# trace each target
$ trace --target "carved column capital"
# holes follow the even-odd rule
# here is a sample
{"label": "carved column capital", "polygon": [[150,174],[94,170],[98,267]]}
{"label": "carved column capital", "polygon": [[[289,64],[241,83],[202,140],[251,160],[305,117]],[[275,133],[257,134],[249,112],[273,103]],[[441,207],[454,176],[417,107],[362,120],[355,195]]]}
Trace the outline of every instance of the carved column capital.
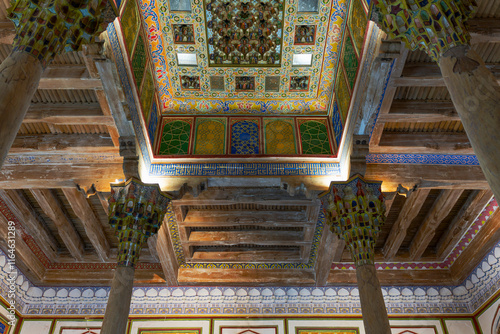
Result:
{"label": "carved column capital", "polygon": [[111,195],[109,199],[109,223],[115,230],[119,240],[118,257],[118,266],[127,266],[134,267],[138,260],[142,247],[150,236],[155,235],[161,226],[170,198],[162,192],[157,184],[145,184],[135,178],[132,178],[123,183],[115,185],[111,184]]}
{"label": "carved column capital", "polygon": [[374,248],[376,240],[382,226],[385,221],[385,209],[383,196],[380,189],[381,182],[372,182],[364,180],[361,176],[355,175],[345,182],[332,182],[328,191],[320,195],[325,213],[326,221],[334,233],[338,234],[340,238],[344,239],[353,259],[357,266],[361,266],[367,264],[374,264]]}
{"label": "carved column capital", "polygon": [[8,10],[8,16],[14,23],[16,27],[16,36],[13,44],[14,50],[29,53],[41,62],[44,67],[59,53],[80,50],[82,44],[92,43],[99,34],[106,29],[108,23],[114,20],[116,11],[111,0],[15,0]]}
{"label": "carved column capital", "polygon": [[477,9],[476,0],[375,0],[371,16],[388,35],[391,39],[401,38],[410,50],[422,49],[435,61],[439,60],[440,56],[451,48],[469,43],[470,39],[467,22],[466,22]]}

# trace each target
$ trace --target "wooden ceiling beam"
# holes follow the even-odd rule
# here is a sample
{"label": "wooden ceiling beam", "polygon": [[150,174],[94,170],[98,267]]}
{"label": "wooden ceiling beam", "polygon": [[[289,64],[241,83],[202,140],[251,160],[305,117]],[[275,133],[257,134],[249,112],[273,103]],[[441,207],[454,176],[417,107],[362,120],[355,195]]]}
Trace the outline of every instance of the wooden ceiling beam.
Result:
{"label": "wooden ceiling beam", "polygon": [[339,238],[335,233],[331,232],[329,226],[325,226],[323,230],[322,236],[318,248],[317,253],[317,257],[315,265],[315,277],[317,286],[326,286],[328,278],[333,262],[337,262],[341,261],[342,257],[345,247],[345,241]]}
{"label": "wooden ceiling beam", "polygon": [[398,100],[393,101],[390,112],[388,114],[380,115],[379,120],[383,122],[430,122],[453,121],[461,121],[456,111],[452,102],[447,100],[434,101],[420,100]]}
{"label": "wooden ceiling beam", "polygon": [[370,148],[370,153],[422,153],[437,153],[460,154],[475,154],[465,133],[450,133],[430,132],[408,133],[404,133],[384,132],[381,137],[380,141],[378,145]]}
{"label": "wooden ceiling beam", "polygon": [[482,43],[500,43],[500,26],[498,18],[474,18],[467,21],[469,26],[469,30],[471,34],[471,44]]}
{"label": "wooden ceiling beam", "polygon": [[24,195],[21,190],[12,190],[0,189],[0,197],[10,210],[18,219],[21,224],[32,237],[36,240],[37,244],[47,257],[53,261],[58,261],[59,256],[58,251],[59,246],[57,241],[45,225],[41,217],[36,212]]}
{"label": "wooden ceiling beam", "polygon": [[31,189],[31,192],[46,215],[53,221],[57,228],[58,232],[69,251],[76,261],[82,261],[84,254],[84,245],[82,240],[71,221],[62,207],[62,205],[52,191],[48,189]]}
{"label": "wooden ceiling beam", "polygon": [[[115,270],[89,269],[47,269],[43,281],[43,285],[54,286],[60,285],[69,286],[105,286],[107,287],[111,286]],[[162,285],[166,283],[162,276],[162,272],[157,269],[136,269],[134,275],[134,284],[137,285],[145,284]]]}
{"label": "wooden ceiling beam", "polygon": [[108,261],[110,256],[110,246],[99,219],[95,214],[82,192],[75,188],[63,188],[62,190],[73,210],[84,226],[85,231],[102,262]]}
{"label": "wooden ceiling beam", "polygon": [[224,248],[218,249],[216,248],[212,251],[197,250],[193,251],[192,257],[186,257],[186,261],[199,262],[242,262],[259,263],[268,262],[272,263],[277,262],[300,262],[304,260],[301,256],[300,250],[272,250],[249,248],[239,248],[239,251]]}
{"label": "wooden ceiling beam", "polygon": [[308,224],[316,224],[308,221],[303,211],[266,211],[248,210],[239,212],[235,211],[189,210],[183,221],[178,222],[179,225],[187,227],[192,226],[231,226],[248,225],[276,227],[303,227]]}
{"label": "wooden ceiling beam", "polygon": [[77,163],[37,165],[35,169],[33,164],[20,163],[16,164],[4,165],[0,173],[0,188],[6,189],[61,188],[75,187],[76,183],[83,187],[89,187],[93,185],[97,191],[110,192],[110,183],[114,182],[118,179],[125,179],[121,163],[101,163],[79,164]]}
{"label": "wooden ceiling beam", "polygon": [[220,231],[191,231],[188,237],[187,244],[191,246],[228,245],[252,244],[259,245],[296,245],[298,246],[312,242],[304,240],[303,231]]}
{"label": "wooden ceiling beam", "polygon": [[461,195],[463,191],[462,189],[447,189],[445,190],[441,190],[441,192],[420,226],[410,246],[410,260],[420,260],[421,257],[434,237],[436,230],[444,219],[446,218]]}
{"label": "wooden ceiling beam", "polygon": [[490,251],[495,247],[500,239],[500,211],[498,207],[485,223],[476,235],[455,261],[450,268],[453,276],[457,280],[461,282],[467,278],[467,277]]}
{"label": "wooden ceiling beam", "polygon": [[175,253],[172,243],[168,225],[164,223],[158,232],[156,244],[149,247],[155,247],[162,267],[165,278],[166,284],[169,286],[175,286],[179,285],[178,280],[178,273],[179,267]]}
{"label": "wooden ceiling beam", "polygon": [[31,105],[22,123],[34,123],[43,122],[58,125],[92,125],[96,124],[101,125],[114,125],[114,121],[112,117],[103,115],[101,108],[97,103],[84,103],[80,104],[60,103],[47,104],[37,103]]}
{"label": "wooden ceiling beam", "polygon": [[474,222],[477,217],[493,196],[492,190],[476,190],[469,195],[467,200],[461,208],[457,215],[456,215],[439,241],[436,248],[437,257],[442,261],[446,258],[464,234]]}
{"label": "wooden ceiling beam", "polygon": [[96,153],[100,154],[107,153],[115,153],[120,152],[118,148],[114,147],[110,138],[100,134],[46,134],[42,135],[18,135],[15,140],[8,154],[29,154],[45,152],[50,152],[51,154],[66,153]]}
{"label": "wooden ceiling beam", "polygon": [[426,189],[441,185],[449,189],[458,187],[462,189],[486,189],[487,185],[485,178],[480,166],[458,165],[447,165],[401,164],[367,164],[367,171],[364,178],[368,179],[382,181],[397,184],[410,184],[425,185]]}
{"label": "wooden ceiling beam", "polygon": [[305,270],[295,269],[228,269],[226,268],[202,269],[180,268],[178,277],[180,285],[241,285],[246,286],[249,284],[255,284],[261,286],[290,286],[313,285],[315,284],[314,272]]}
{"label": "wooden ceiling beam", "polygon": [[[399,286],[403,285],[408,286],[433,286],[437,285],[441,286],[446,285],[454,285],[459,284],[463,281],[458,282],[454,278],[449,269],[433,270],[397,270],[385,269],[383,270],[377,270],[377,276],[382,286],[389,286],[394,285]],[[331,285],[342,286],[348,284],[356,284],[356,270],[338,270],[336,269],[331,271],[326,284]]]}
{"label": "wooden ceiling beam", "polygon": [[102,89],[102,83],[100,79],[91,77],[85,65],[72,65],[74,64],[66,65],[57,64],[49,66],[45,69],[37,89],[65,90],[76,89]]}
{"label": "wooden ceiling beam", "polygon": [[386,261],[390,261],[394,258],[406,236],[408,228],[413,220],[419,213],[430,191],[429,189],[418,189],[410,194],[406,200],[394,224],[393,225],[384,245],[383,249],[383,253]]}
{"label": "wooden ceiling beam", "polygon": [[[18,227],[16,227],[15,239],[15,265],[22,270],[22,273],[33,279],[35,282],[41,282],[45,276],[46,270],[43,264],[38,259],[23,239]],[[9,250],[11,250],[7,241],[9,234],[9,221],[0,213],[0,235],[4,236],[0,240],[0,247],[5,254],[10,254]]]}

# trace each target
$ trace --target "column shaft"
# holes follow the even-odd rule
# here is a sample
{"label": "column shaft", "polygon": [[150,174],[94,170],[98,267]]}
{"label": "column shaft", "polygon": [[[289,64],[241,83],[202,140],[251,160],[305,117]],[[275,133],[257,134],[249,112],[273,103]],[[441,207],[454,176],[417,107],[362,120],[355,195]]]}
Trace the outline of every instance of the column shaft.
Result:
{"label": "column shaft", "polygon": [[499,152],[500,144],[500,87],[497,81],[490,71],[486,68],[482,59],[475,51],[466,46],[460,46],[451,49],[442,55],[438,63],[440,67],[444,80],[471,144],[487,180],[496,198],[500,198],[500,156]]}
{"label": "column shaft", "polygon": [[363,321],[366,334],[389,334],[391,333],[388,316],[383,297],[380,284],[376,272],[376,268],[372,263],[360,266],[356,266],[357,281],[362,311]]}
{"label": "column shaft", "polygon": [[125,334],[127,325],[133,288],[134,276],[135,268],[128,266],[118,266],[114,276],[102,326],[101,334]]}
{"label": "column shaft", "polygon": [[0,169],[13,143],[28,109],[31,103],[32,98],[38,86],[43,70],[41,62],[29,54],[24,52],[13,51],[0,65],[0,146]]}

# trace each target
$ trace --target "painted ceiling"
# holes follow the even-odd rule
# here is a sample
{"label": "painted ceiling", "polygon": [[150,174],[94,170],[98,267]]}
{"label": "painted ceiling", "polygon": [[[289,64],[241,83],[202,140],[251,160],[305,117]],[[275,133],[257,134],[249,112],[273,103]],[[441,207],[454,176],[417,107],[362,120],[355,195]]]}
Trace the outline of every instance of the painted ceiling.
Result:
{"label": "painted ceiling", "polygon": [[[137,87],[153,87],[151,81],[154,76],[162,115],[186,114],[206,114],[311,115],[332,116],[335,80],[342,81],[339,93],[350,96],[358,66],[367,19],[366,14],[367,4],[362,0],[340,0],[267,0],[263,1],[183,0],[170,0],[142,1],[138,4],[140,13],[135,12],[134,0],[128,0],[122,7],[121,21],[124,38],[131,60]],[[343,43],[349,43],[347,64],[339,67],[339,60]],[[309,63],[307,57],[311,57],[309,65],[294,65],[294,57],[306,56],[304,64]],[[350,33],[345,33],[345,18],[352,15]],[[143,73],[148,57],[154,74]],[[196,57],[194,63],[182,64],[188,56]],[[144,30],[138,33],[141,20]],[[342,68],[342,76],[337,75],[338,68]]]}

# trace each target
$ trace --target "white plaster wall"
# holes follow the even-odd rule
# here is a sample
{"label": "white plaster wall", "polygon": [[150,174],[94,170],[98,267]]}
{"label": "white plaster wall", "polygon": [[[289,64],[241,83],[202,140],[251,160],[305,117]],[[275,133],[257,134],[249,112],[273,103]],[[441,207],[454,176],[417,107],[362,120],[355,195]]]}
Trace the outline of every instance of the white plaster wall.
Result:
{"label": "white plaster wall", "polygon": [[472,320],[450,320],[446,319],[445,322],[447,328],[449,333],[452,334],[476,334]]}
{"label": "white plaster wall", "polygon": [[481,330],[483,334],[492,334],[492,327],[493,323],[496,319],[495,320],[495,315],[499,318],[500,312],[496,315],[498,308],[499,310],[500,303],[500,299],[497,299],[477,317],[478,322]]}
{"label": "white plaster wall", "polygon": [[21,324],[22,326],[20,332],[20,334],[51,334],[50,329],[52,324],[52,320],[26,320]]}

